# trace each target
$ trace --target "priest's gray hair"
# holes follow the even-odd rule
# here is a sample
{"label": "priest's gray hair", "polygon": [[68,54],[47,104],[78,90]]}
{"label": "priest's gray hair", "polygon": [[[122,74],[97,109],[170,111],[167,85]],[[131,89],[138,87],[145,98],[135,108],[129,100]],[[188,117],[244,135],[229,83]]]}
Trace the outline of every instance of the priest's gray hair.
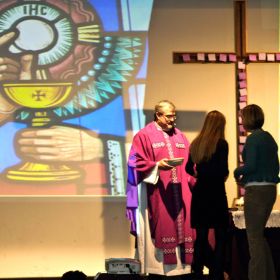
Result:
{"label": "priest's gray hair", "polygon": [[167,104],[168,104],[174,108],[175,111],[176,107],[175,106],[171,101],[167,100],[163,100],[159,101],[155,106],[154,119],[155,122],[157,119],[157,115],[155,114],[160,113],[162,113],[162,108]]}

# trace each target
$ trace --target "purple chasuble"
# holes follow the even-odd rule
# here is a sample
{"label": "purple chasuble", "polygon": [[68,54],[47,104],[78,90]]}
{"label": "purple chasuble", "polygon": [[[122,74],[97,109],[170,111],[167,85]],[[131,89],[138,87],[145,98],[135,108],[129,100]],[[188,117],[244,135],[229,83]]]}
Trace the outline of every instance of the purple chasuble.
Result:
{"label": "purple chasuble", "polygon": [[151,233],[151,237],[154,239],[156,248],[162,249],[165,264],[176,264],[176,247],[181,246],[181,262],[187,264],[191,264],[192,260],[194,231],[190,228],[190,208],[191,194],[188,185],[188,176],[185,170],[185,165],[188,159],[189,147],[189,143],[184,135],[180,130],[176,128],[171,132],[165,132],[157,126],[154,121],[138,132],[134,137],[128,160],[127,201],[127,216],[131,223],[131,233],[136,235],[136,211],[138,207],[138,195],[137,188],[142,186],[139,185],[155,166],[158,161],[165,158],[185,157],[183,164],[170,170],[159,170],[159,179],[156,185],[147,183],[147,193],[148,211]]}

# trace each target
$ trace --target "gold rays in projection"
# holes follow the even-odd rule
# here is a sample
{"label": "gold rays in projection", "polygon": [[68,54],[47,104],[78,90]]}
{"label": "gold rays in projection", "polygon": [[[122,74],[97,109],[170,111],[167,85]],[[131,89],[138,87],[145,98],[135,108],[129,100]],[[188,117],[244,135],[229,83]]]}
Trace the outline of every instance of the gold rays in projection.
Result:
{"label": "gold rays in projection", "polygon": [[88,42],[99,43],[100,41],[100,30],[99,25],[85,25],[87,26],[82,26],[78,27],[78,39],[79,41]]}

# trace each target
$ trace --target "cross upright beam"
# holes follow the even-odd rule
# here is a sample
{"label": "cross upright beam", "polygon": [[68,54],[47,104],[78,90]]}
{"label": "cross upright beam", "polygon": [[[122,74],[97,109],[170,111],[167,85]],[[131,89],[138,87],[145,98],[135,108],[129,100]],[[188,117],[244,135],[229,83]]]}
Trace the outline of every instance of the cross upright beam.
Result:
{"label": "cross upright beam", "polygon": [[234,15],[235,23],[234,21],[235,33],[235,51],[237,56],[239,60],[242,60],[246,54],[246,32],[243,31],[246,31],[246,15],[245,13],[246,9],[245,5],[245,1],[239,1],[239,0],[234,2]]}

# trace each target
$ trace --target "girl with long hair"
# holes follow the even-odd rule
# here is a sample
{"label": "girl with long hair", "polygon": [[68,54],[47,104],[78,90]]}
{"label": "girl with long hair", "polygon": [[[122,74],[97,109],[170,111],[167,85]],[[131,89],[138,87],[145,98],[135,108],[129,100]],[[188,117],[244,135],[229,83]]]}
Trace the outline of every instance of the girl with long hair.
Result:
{"label": "girl with long hair", "polygon": [[[223,264],[225,251],[227,230],[229,218],[228,215],[228,205],[225,188],[225,182],[229,174],[228,167],[228,144],[225,138],[225,127],[226,121],[224,115],[218,111],[215,110],[208,113],[205,119],[202,129],[197,137],[192,142],[190,148],[190,155],[185,168],[186,172],[198,179],[192,191],[191,212],[191,227],[196,230],[196,239],[194,247],[194,254],[193,258],[192,269],[197,279],[201,278],[203,274],[203,266],[208,266],[210,276],[215,280],[220,280],[224,279],[223,273],[224,269]],[[214,229],[215,237],[215,245],[213,249],[208,241],[209,229]]]}

